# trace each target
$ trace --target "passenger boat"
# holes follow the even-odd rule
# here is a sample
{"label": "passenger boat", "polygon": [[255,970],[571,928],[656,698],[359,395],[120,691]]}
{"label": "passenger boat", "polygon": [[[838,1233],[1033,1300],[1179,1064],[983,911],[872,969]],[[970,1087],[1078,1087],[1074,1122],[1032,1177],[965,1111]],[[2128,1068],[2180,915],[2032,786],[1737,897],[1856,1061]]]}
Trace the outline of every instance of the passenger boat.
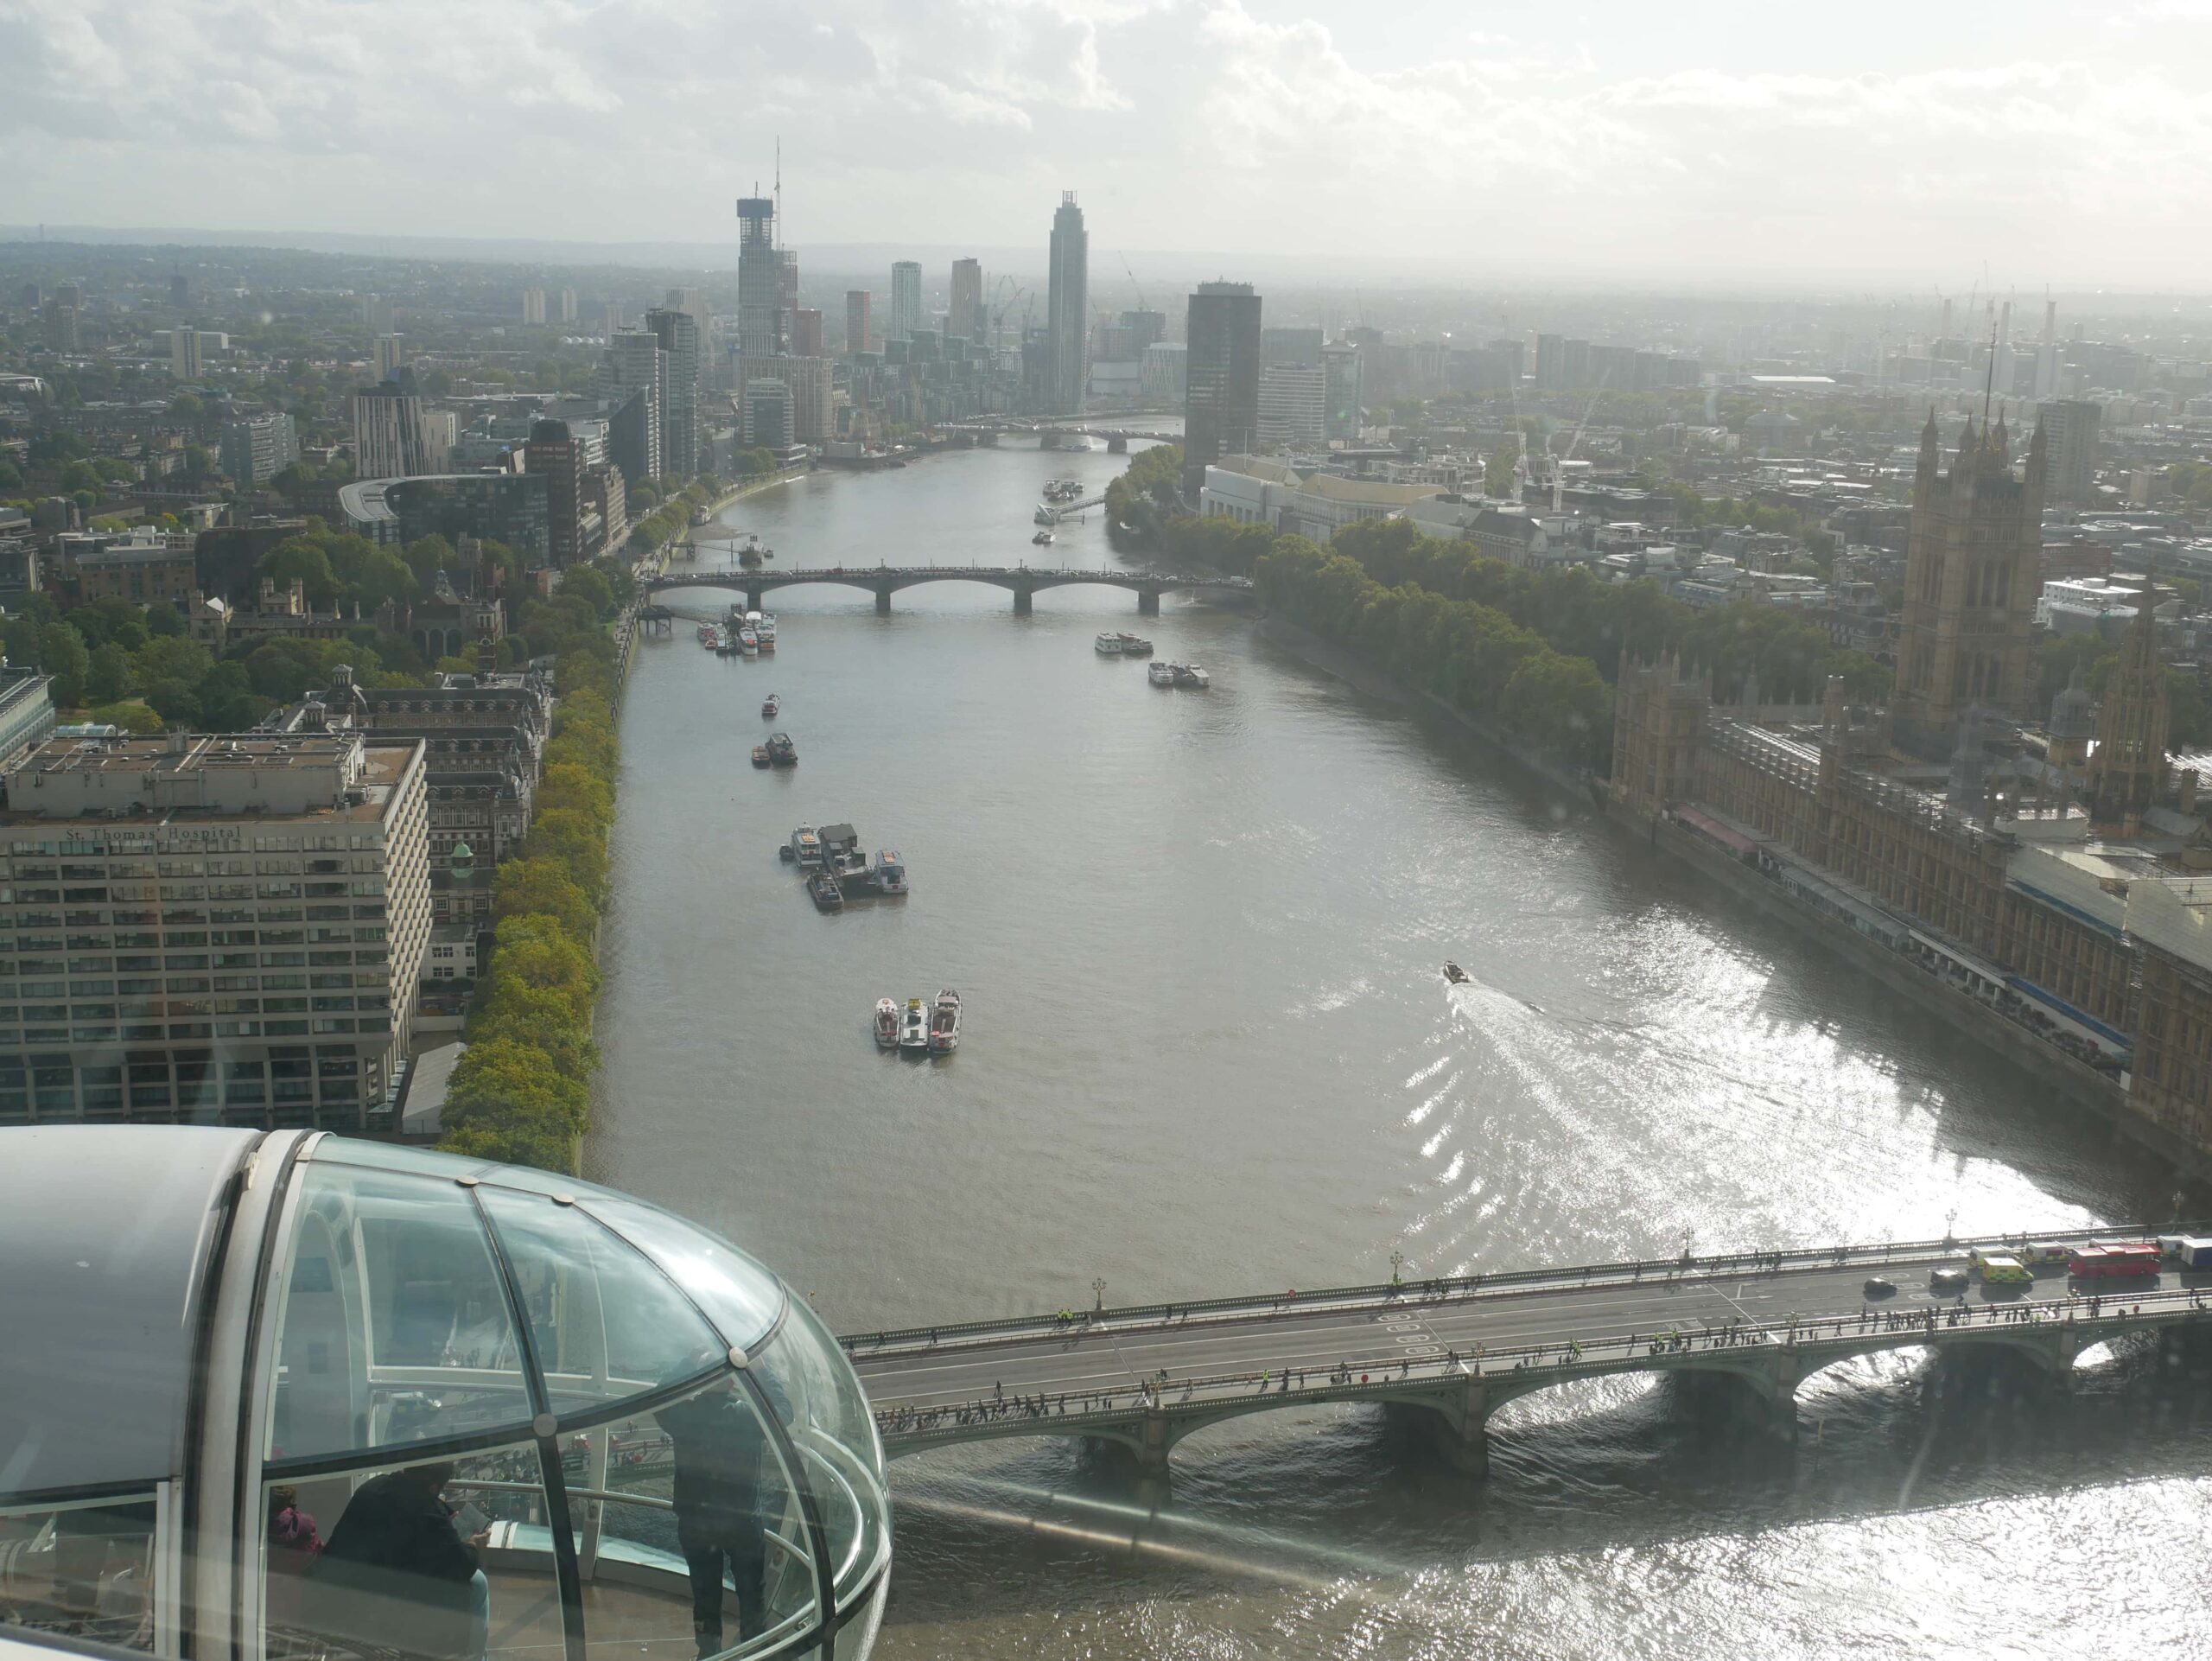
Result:
{"label": "passenger boat", "polygon": [[1154,646],[1151,641],[1122,632],[1119,636],[1121,653],[1125,656],[1141,658],[1148,658],[1153,654]]}
{"label": "passenger boat", "polygon": [[1031,539],[1033,545],[1051,545],[1055,540],[1052,531],[1049,530],[1039,530]]}
{"label": "passenger boat", "polygon": [[1095,641],[1095,650],[1101,655],[1120,656],[1122,649],[1119,633],[1107,632],[1096,635]]}
{"label": "passenger boat", "polygon": [[894,850],[880,850],[869,879],[878,893],[888,895],[903,895],[908,892],[907,880],[900,856]]}
{"label": "passenger boat", "polygon": [[1164,660],[1155,660],[1147,665],[1147,680],[1155,686],[1173,688],[1175,684],[1177,666]]}
{"label": "passenger boat", "polygon": [[1210,689],[1211,682],[1210,675],[1201,665],[1177,665],[1176,673],[1177,686],[1202,690]]}
{"label": "passenger boat", "polygon": [[902,1008],[899,1044],[902,1050],[921,1052],[927,1051],[930,1039],[928,1014],[920,997],[909,997]]}
{"label": "passenger boat", "polygon": [[[767,768],[772,764],[767,747],[764,744],[753,747],[751,752],[752,765],[756,768]],[[789,850],[787,847],[785,856],[789,857]]]}
{"label": "passenger boat", "polygon": [[[767,741],[766,745],[772,764],[779,767],[795,766],[798,760],[795,745],[786,733],[772,734]],[[817,859],[819,856],[819,843],[817,838],[816,844]]]}
{"label": "passenger boat", "polygon": [[757,635],[750,627],[743,627],[738,633],[737,638],[740,648],[743,653],[749,656],[757,655],[759,651],[759,642]]}
{"label": "passenger boat", "polygon": [[765,719],[772,719],[779,714],[780,708],[780,699],[778,694],[771,693],[763,702],[760,710],[761,716]]}
{"label": "passenger boat", "polygon": [[702,628],[700,639],[707,650],[719,652],[721,646],[721,632],[714,625],[707,625]]}
{"label": "passenger boat", "polygon": [[806,880],[808,891],[817,910],[826,913],[842,912],[844,905],[843,895],[836,880],[824,872],[817,871]]}
{"label": "passenger boat", "polygon": [[933,1054],[948,1054],[957,1049],[959,1041],[962,1004],[959,994],[950,989],[942,989],[931,1009],[929,1032],[929,1050]]}
{"label": "passenger boat", "polygon": [[756,614],[753,626],[761,650],[765,652],[774,651],[777,634],[776,618],[771,614]]}
{"label": "passenger boat", "polygon": [[702,645],[708,643],[715,631],[713,624],[702,623],[697,628],[696,637]]}
{"label": "passenger boat", "polygon": [[880,998],[874,1009],[874,1028],[875,1041],[879,1049],[890,1050],[899,1047],[900,1021],[899,1006],[892,998]]}
{"label": "passenger boat", "polygon": [[1453,961],[1447,960],[1444,965],[1444,972],[1448,982],[1454,984],[1465,983],[1471,978],[1464,970]]}
{"label": "passenger boat", "polygon": [[802,869],[820,865],[822,859],[821,843],[818,833],[813,826],[801,825],[796,829],[785,848],[785,858],[796,861]]}

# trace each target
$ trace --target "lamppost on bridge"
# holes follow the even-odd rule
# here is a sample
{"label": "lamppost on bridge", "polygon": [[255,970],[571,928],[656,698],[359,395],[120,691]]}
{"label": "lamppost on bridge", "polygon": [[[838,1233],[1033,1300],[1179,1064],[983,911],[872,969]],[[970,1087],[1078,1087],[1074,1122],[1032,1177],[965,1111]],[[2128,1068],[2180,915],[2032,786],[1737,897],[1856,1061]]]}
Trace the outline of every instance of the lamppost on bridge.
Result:
{"label": "lamppost on bridge", "polygon": [[1103,1295],[1107,1284],[1102,1277],[1096,1277],[1092,1283],[1095,1300],[1094,1311],[1103,1312]]}
{"label": "lamppost on bridge", "polygon": [[1947,1249],[1955,1245],[1955,1225],[1958,1212],[1957,1207],[1954,1206],[1946,1213],[1946,1233],[1942,1243]]}
{"label": "lamppost on bridge", "polygon": [[1402,1251],[1394,1248],[1390,1254],[1392,1274],[1390,1284],[1394,1289],[1401,1286],[1402,1268],[1406,1261]]}

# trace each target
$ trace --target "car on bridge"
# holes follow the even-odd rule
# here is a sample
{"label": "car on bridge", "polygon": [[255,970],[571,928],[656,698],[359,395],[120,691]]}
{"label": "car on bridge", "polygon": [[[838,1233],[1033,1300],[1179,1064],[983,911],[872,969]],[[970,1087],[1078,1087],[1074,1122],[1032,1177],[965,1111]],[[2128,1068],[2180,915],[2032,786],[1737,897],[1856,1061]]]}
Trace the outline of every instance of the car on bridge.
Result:
{"label": "car on bridge", "polygon": [[1898,1289],[1893,1282],[1879,1276],[1873,1276],[1866,1279],[1863,1283],[1862,1291],[1865,1297],[1871,1300],[1884,1299],[1895,1295]]}
{"label": "car on bridge", "polygon": [[1951,1295],[1963,1293],[1970,1284],[1970,1277],[1965,1270],[1954,1266],[1939,1266],[1929,1273],[1929,1289],[1938,1295]]}

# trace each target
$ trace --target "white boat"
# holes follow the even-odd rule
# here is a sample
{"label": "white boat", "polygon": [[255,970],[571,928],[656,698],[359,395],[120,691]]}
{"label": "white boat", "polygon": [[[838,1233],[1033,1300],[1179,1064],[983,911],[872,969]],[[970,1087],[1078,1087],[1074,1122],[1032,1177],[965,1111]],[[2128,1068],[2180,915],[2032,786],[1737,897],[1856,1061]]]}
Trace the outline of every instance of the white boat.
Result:
{"label": "white boat", "polygon": [[926,1052],[930,1043],[929,1015],[921,998],[911,997],[906,1001],[901,1014],[899,1043],[902,1050]]}
{"label": "white boat", "polygon": [[822,847],[819,835],[814,827],[803,825],[795,830],[789,844],[791,857],[802,869],[817,866],[822,862]]}
{"label": "white boat", "polygon": [[772,614],[755,614],[752,626],[762,650],[772,650],[777,636],[776,619]]}
{"label": "white boat", "polygon": [[1211,684],[1210,675],[1201,665],[1177,665],[1176,673],[1176,684],[1179,686],[1199,690],[1207,690]]}
{"label": "white boat", "polygon": [[758,637],[751,627],[743,627],[739,630],[737,639],[741,651],[747,655],[757,655],[759,649]]}
{"label": "white boat", "polygon": [[1176,666],[1163,660],[1154,660],[1147,665],[1147,679],[1153,685],[1173,688],[1176,681]]}
{"label": "white boat", "polygon": [[1046,546],[1052,544],[1055,539],[1053,533],[1050,529],[1039,531],[1031,539],[1033,545]]}
{"label": "white boat", "polygon": [[874,1027],[875,1041],[879,1048],[887,1050],[898,1048],[899,1043],[900,1029],[899,1007],[893,999],[885,997],[879,1000],[875,1007]]}
{"label": "white boat", "polygon": [[1123,632],[1119,634],[1122,655],[1141,658],[1148,658],[1153,654],[1154,646],[1152,641]]}
{"label": "white boat", "polygon": [[1122,650],[1121,636],[1117,633],[1108,632],[1099,633],[1095,640],[1095,650],[1101,655],[1119,656]]}
{"label": "white boat", "polygon": [[931,1009],[928,1038],[929,1052],[933,1054],[948,1054],[957,1049],[959,1041],[962,1004],[959,994],[950,989],[942,989]]}

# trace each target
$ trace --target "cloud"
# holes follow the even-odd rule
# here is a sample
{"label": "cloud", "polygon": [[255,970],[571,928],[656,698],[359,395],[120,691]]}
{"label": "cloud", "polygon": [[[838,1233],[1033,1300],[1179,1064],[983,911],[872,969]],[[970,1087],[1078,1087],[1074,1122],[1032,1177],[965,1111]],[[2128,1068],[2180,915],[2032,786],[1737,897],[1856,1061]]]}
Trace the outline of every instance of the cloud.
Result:
{"label": "cloud", "polygon": [[722,8],[630,0],[0,0],[0,137],[18,163],[0,178],[0,220],[173,224],[181,212],[232,226],[699,241],[728,235],[728,197],[766,171],[779,136],[803,235],[826,240],[1038,242],[1060,187],[1082,188],[1101,246],[1411,256],[1524,270],[1778,270],[1877,262],[1901,270],[2003,264],[2025,280],[2202,270],[2212,249],[2212,94],[2192,71],[2212,47],[2205,6],[2166,0],[2126,12],[2126,27],[2008,38],[1986,58],[1854,73],[1823,67],[1820,30],[1777,23],[1768,64],[1699,62],[1699,43],[1569,20],[1541,38],[1459,29],[1369,31],[1238,0],[765,0]]}

